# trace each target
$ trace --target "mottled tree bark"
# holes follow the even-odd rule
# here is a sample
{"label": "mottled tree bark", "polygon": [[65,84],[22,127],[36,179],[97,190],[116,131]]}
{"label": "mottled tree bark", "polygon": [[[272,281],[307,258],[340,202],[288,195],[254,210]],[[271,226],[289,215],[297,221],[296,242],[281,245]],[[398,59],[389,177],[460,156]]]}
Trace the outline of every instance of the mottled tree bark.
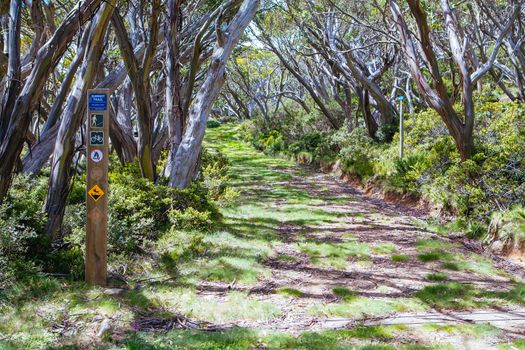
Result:
{"label": "mottled tree bark", "polygon": [[149,26],[149,41],[146,47],[142,62],[140,65],[134,53],[133,47],[125,27],[123,19],[116,10],[113,16],[112,21],[120,47],[123,60],[128,72],[135,95],[139,136],[138,149],[138,157],[141,170],[143,176],[154,182],[156,175],[153,159],[153,114],[150,96],[151,92],[150,81],[150,73],[154,57],[157,47],[159,27],[160,4],[160,0],[153,0]]}
{"label": "mottled tree bark", "polygon": [[14,169],[23,147],[25,136],[31,121],[32,113],[41,96],[45,82],[65,51],[68,45],[79,29],[97,9],[102,0],[85,0],[78,3],[75,7],[66,17],[46,44],[41,47],[36,56],[32,70],[17,98],[11,113],[10,122],[4,137],[0,137],[0,202],[4,199],[10,185]]}
{"label": "mottled tree bark", "polygon": [[227,61],[242,34],[253,18],[259,3],[259,0],[245,0],[237,13],[227,26],[222,17],[217,20],[217,43],[211,58],[211,63],[203,83],[190,107],[188,124],[175,158],[175,167],[170,176],[169,183],[172,187],[185,188],[190,185],[202,146],[207,120],[213,104],[219,93],[225,81],[225,72]]}
{"label": "mottled tree bark", "polygon": [[[180,46],[179,29],[182,19],[180,16],[181,6],[184,0],[168,0],[167,5],[168,17],[167,15],[165,42],[167,47],[166,54],[166,104],[165,106],[168,125],[169,148],[168,159],[166,164],[165,173],[169,174],[173,171],[175,164],[175,156],[182,140],[185,124],[185,117],[183,103],[181,75],[180,74]],[[187,100],[191,100],[191,96],[187,96]]]}
{"label": "mottled tree bark", "polygon": [[4,139],[5,136],[12,117],[12,113],[16,99],[19,93],[21,84],[20,37],[22,4],[20,0],[12,0],[11,2],[9,14],[9,30],[7,45],[9,54],[8,61],[7,73],[5,81],[7,85],[1,100],[0,123],[0,140]]}
{"label": "mottled tree bark", "polygon": [[117,0],[106,0],[93,20],[89,30],[89,37],[82,67],[77,76],[65,108],[55,144],[51,166],[51,172],[49,182],[49,190],[46,203],[46,211],[48,219],[45,232],[54,238],[59,238],[64,213],[70,188],[71,168],[72,160],[75,153],[75,141],[78,128],[84,118],[87,100],[87,90],[91,88],[99,70],[99,64],[107,28]]}

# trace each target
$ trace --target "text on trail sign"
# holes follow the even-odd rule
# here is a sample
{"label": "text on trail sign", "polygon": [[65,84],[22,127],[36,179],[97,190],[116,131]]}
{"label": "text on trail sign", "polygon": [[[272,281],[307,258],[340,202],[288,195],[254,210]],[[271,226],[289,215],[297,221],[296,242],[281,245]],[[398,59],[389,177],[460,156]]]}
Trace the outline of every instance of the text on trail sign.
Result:
{"label": "text on trail sign", "polygon": [[89,109],[93,111],[106,111],[107,109],[107,94],[92,93],[90,94],[89,95]]}
{"label": "text on trail sign", "polygon": [[95,185],[88,191],[88,195],[96,202],[97,201],[104,196],[105,192],[97,185]]}

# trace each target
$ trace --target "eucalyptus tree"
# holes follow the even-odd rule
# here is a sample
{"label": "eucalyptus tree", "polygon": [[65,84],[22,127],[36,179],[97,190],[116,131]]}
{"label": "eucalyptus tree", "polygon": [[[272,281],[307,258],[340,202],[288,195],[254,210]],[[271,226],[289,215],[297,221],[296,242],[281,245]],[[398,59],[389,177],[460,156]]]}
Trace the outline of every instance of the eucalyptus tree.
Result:
{"label": "eucalyptus tree", "polygon": [[[516,9],[516,20],[509,22],[507,9],[510,4],[506,1],[475,0],[474,4],[470,4],[469,8],[474,26],[475,34],[473,36],[476,47],[480,53],[482,59],[487,60],[489,53],[490,43],[498,40],[497,34],[501,32],[506,32],[503,38],[503,58],[495,60],[494,65],[490,70],[493,79],[507,96],[512,100],[517,100],[525,104],[525,28],[523,22],[525,18],[525,8],[522,0],[514,0],[510,1],[512,8]],[[511,26],[508,31],[506,30],[507,22]]]}
{"label": "eucalyptus tree", "polygon": [[189,187],[198,163],[198,159],[202,146],[207,120],[214,102],[218,96],[226,78],[225,74],[227,62],[234,48],[239,41],[246,28],[250,23],[255,15],[259,4],[259,0],[244,0],[233,17],[226,10],[235,4],[235,2],[225,4],[217,18],[215,26],[216,36],[216,42],[205,78],[189,108],[187,125],[180,144],[174,158],[174,165],[170,174],[169,184],[175,187],[182,188]]}
{"label": "eucalyptus tree", "polygon": [[[389,70],[399,57],[396,47],[396,39],[391,36],[388,29],[388,23],[380,11],[381,6],[375,2],[360,1],[356,2],[338,1],[307,1],[289,0],[282,3],[276,3],[274,12],[289,19],[288,25],[276,24],[271,15],[259,20],[259,37],[274,54],[281,59],[282,63],[304,87],[332,127],[336,129],[340,128],[344,119],[338,118],[337,113],[327,107],[327,100],[337,102],[347,119],[349,127],[364,124],[373,138],[380,127],[387,141],[395,129],[396,109],[392,97],[391,78],[387,78]],[[361,111],[364,120],[360,122],[352,117],[354,105]],[[353,103],[354,95],[359,100],[358,104]],[[323,87],[319,88],[319,81],[324,82]]]}
{"label": "eucalyptus tree", "polygon": [[[461,22],[460,15],[457,10],[453,8],[449,0],[441,0],[440,3],[443,16],[442,33],[434,33],[429,23],[428,13],[419,0],[407,0],[408,9],[412,15],[419,34],[416,41],[402,9],[395,0],[390,0],[389,5],[395,22],[397,26],[407,64],[422,96],[430,107],[436,110],[442,118],[450,133],[463,160],[469,159],[473,153],[473,138],[475,115],[475,108],[473,95],[475,86],[482,77],[487,74],[494,65],[504,39],[512,27],[513,23],[520,11],[521,3],[516,3],[510,9],[507,22],[499,31],[490,56],[483,64],[479,63],[471,44],[469,36]],[[454,107],[453,102],[445,83],[433,40],[440,34],[446,38],[454,64],[461,77],[463,113],[458,112]],[[429,70],[431,83],[424,72],[424,67]]]}
{"label": "eucalyptus tree", "polygon": [[46,210],[48,217],[46,228],[47,233],[57,239],[69,193],[69,186],[72,169],[70,165],[75,152],[75,143],[77,131],[84,118],[87,95],[87,91],[93,84],[99,70],[99,62],[102,54],[104,39],[117,0],[106,0],[97,13],[84,36],[88,38],[82,42],[87,48],[79,50],[84,52],[83,64],[77,75],[64,109],[56,141],[51,164],[51,170],[48,195],[46,203]]}
{"label": "eucalyptus tree", "polygon": [[[296,19],[297,24],[303,31],[309,42],[330,64],[333,68],[334,73],[338,73],[355,92],[360,96],[363,103],[366,98],[363,92],[371,97],[377,114],[376,120],[368,120],[369,124],[378,121],[379,126],[386,129],[394,124],[397,111],[388,94],[387,89],[381,86],[382,77],[390,68],[395,61],[397,54],[393,40],[384,29],[385,25],[382,15],[374,15],[374,10],[378,11],[378,6],[375,2],[363,1],[348,3],[338,3],[331,1],[322,1],[318,2],[306,1],[309,11],[303,11],[303,16]],[[365,117],[369,115],[368,111],[362,111]],[[365,102],[363,108],[369,108]],[[387,139],[391,137],[391,131],[390,135],[386,135]]]}
{"label": "eucalyptus tree", "polygon": [[279,114],[283,108],[286,113],[285,100],[291,100],[298,104],[306,113],[310,113],[311,110],[304,99],[305,91],[282,64],[272,53],[264,49],[252,47],[236,53],[229,65],[229,77],[222,95],[225,101],[233,112],[241,119],[250,118],[256,114],[261,117],[266,125],[272,128],[280,123]]}
{"label": "eucalyptus tree", "polygon": [[[135,101],[137,113],[138,137],[138,159],[141,171],[143,176],[153,181],[156,177],[153,156],[153,135],[154,119],[152,102],[150,97],[152,93],[150,81],[150,76],[154,58],[157,52],[158,36],[160,24],[160,17],[161,7],[160,0],[152,0],[148,17],[148,31],[144,37],[147,42],[145,42],[145,51],[141,60],[136,58],[132,42],[130,39],[122,17],[118,9],[113,13],[112,22],[119,45],[123,60],[127,70],[135,96]],[[146,3],[141,1],[135,5],[141,6],[140,13],[145,14],[146,10],[142,8]],[[135,2],[131,1],[129,5],[133,6]]]}
{"label": "eucalyptus tree", "polygon": [[[19,84],[11,79],[6,79],[7,86],[14,86],[14,89],[3,89],[1,101],[6,101],[2,105],[2,111],[0,119],[0,201],[4,198],[9,188],[13,174],[24,144],[28,137],[27,132],[32,120],[33,113],[37,108],[43,93],[45,83],[59,62],[71,41],[75,36],[82,25],[89,20],[100,4],[101,0],[84,0],[77,3],[64,19],[46,43],[39,49],[31,66],[30,72],[25,80]],[[16,71],[20,70],[20,53],[18,49],[20,37],[16,35],[16,29],[18,25],[15,20],[10,26],[11,37],[13,42],[9,55],[12,62],[12,70]],[[22,7],[21,1],[11,1],[11,7],[15,13]]]}
{"label": "eucalyptus tree", "polygon": [[253,34],[260,41],[265,44],[266,48],[275,54],[282,64],[299,83],[301,84],[331,127],[337,129],[341,127],[342,123],[333,112],[329,109],[328,104],[330,99],[329,92],[325,83],[326,81],[324,76],[320,76],[312,75],[312,66],[317,67],[317,64],[308,66],[311,55],[307,52],[301,52],[301,48],[304,48],[303,41],[297,34],[297,30],[294,26],[278,24],[277,21],[281,21],[281,16],[286,16],[291,19],[287,14],[282,11],[272,11],[256,21],[257,29]]}

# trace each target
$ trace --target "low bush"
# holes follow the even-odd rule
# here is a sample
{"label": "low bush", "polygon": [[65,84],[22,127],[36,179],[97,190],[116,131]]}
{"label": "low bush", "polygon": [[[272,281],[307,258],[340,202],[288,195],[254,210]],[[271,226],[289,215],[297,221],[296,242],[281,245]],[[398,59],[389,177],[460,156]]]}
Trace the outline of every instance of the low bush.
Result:
{"label": "low bush", "polygon": [[519,205],[506,212],[495,212],[492,217],[489,227],[488,234],[486,241],[493,246],[494,249],[507,254],[518,253],[525,254],[525,208]]}
{"label": "low bush", "polygon": [[[439,115],[429,108],[406,116],[405,127],[405,157],[399,160],[399,134],[395,135],[389,144],[370,138],[364,128],[341,128],[337,131],[327,131],[318,126],[320,116],[315,117],[300,110],[290,108],[291,115],[283,116],[272,124],[260,118],[256,118],[242,128],[243,138],[269,154],[283,153],[293,157],[300,162],[313,163],[320,160],[339,160],[343,171],[358,178],[363,182],[372,182],[385,191],[418,196],[443,213],[465,219],[464,230],[471,239],[484,237],[492,212],[508,209],[516,203],[523,203],[525,196],[525,107],[516,103],[494,101],[488,96],[478,96],[476,113],[475,146],[474,157],[462,162],[453,140]],[[459,103],[456,108],[460,114],[462,108]]]}
{"label": "low bush", "polygon": [[217,120],[213,119],[209,119],[206,124],[206,127],[209,128],[217,128],[221,126],[223,124]]}
{"label": "low bush", "polygon": [[[226,185],[229,162],[221,152],[208,152],[204,150],[201,159],[200,178],[190,188],[182,190],[165,186],[165,179],[161,179],[157,185],[141,177],[138,163],[112,166],[109,173],[108,252],[111,259],[123,260],[149,250],[157,240],[167,232],[200,231],[204,232],[212,229],[214,224],[220,224],[221,217],[217,207],[230,205],[236,198],[238,193]],[[74,279],[82,279],[84,272],[85,220],[86,215],[85,198],[85,177],[78,177],[73,181],[64,217],[62,241],[54,242],[44,232],[46,218],[43,209],[47,192],[48,181],[46,171],[39,176],[32,178],[17,175],[7,198],[0,207],[0,284],[15,276],[20,267],[34,266],[34,270],[41,270],[54,273],[67,274]]]}

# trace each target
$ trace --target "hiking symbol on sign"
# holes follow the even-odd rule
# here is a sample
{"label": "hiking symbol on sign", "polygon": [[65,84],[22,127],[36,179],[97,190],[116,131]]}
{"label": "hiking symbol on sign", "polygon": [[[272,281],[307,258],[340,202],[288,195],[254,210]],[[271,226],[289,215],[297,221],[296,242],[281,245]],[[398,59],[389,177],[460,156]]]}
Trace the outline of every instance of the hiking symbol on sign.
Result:
{"label": "hiking symbol on sign", "polygon": [[94,128],[103,128],[104,126],[104,115],[98,114],[92,114],[91,117],[91,127]]}

